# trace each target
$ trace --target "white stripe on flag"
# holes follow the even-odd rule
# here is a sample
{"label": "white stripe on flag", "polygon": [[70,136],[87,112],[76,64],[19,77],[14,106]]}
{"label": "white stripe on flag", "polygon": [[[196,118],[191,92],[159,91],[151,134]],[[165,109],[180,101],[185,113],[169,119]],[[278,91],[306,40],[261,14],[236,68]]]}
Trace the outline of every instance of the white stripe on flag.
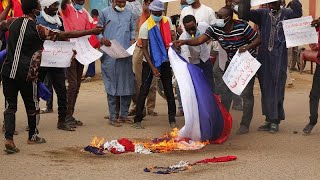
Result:
{"label": "white stripe on flag", "polygon": [[197,100],[195,91],[191,76],[187,67],[187,63],[181,60],[174,50],[170,47],[168,54],[172,69],[177,80],[179,86],[181,97],[182,104],[184,112],[185,123],[184,127],[180,129],[179,134],[179,138],[190,138],[195,141],[197,141],[201,140],[200,124],[199,117],[199,113]]}

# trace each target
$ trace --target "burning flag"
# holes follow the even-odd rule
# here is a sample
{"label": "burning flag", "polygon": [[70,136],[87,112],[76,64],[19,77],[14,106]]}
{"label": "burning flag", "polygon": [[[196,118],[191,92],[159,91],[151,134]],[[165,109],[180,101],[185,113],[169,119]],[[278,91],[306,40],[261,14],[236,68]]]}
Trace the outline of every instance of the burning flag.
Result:
{"label": "burning flag", "polygon": [[232,119],[230,115],[221,104],[217,97],[213,95],[210,87],[201,69],[195,65],[189,63],[179,55],[170,47],[168,54],[169,54],[170,63],[179,85],[185,120],[185,126],[179,131],[178,136],[179,139],[188,138],[195,141],[205,141],[209,140],[213,143],[223,143],[229,136],[232,126]]}

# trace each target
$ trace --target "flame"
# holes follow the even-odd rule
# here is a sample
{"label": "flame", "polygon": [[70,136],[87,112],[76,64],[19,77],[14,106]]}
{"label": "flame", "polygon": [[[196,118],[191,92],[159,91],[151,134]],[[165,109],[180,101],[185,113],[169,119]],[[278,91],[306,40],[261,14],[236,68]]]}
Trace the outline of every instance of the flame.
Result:
{"label": "flame", "polygon": [[105,143],[105,139],[104,138],[94,137],[91,142],[90,145],[90,146],[98,148],[102,148],[100,147]]}
{"label": "flame", "polygon": [[199,147],[203,147],[207,144],[209,144],[209,140],[208,142],[199,142],[201,141],[194,142],[192,146],[188,145],[189,144],[184,141],[178,141],[177,139],[179,130],[176,128],[174,128],[171,132],[167,133],[163,136],[159,138],[156,138],[149,142],[143,143],[145,147],[145,148],[149,149],[153,152],[159,152],[159,153],[177,150],[187,150],[194,147],[198,146]]}

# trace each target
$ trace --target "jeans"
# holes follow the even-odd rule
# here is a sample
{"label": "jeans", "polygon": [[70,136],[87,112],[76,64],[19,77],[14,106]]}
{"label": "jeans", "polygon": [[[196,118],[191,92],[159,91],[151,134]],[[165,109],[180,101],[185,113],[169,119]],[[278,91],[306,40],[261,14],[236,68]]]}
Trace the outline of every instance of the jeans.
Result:
{"label": "jeans", "polygon": [[28,140],[32,140],[36,137],[38,133],[37,127],[37,122],[40,118],[39,109],[39,104],[37,90],[37,82],[33,81],[34,82],[28,82],[24,80],[17,80],[6,77],[2,77],[3,79],[3,93],[5,97],[6,103],[6,108],[4,112],[4,120],[5,134],[5,138],[9,140],[13,140],[14,131],[15,131],[16,116],[15,114],[17,110],[18,95],[19,91],[21,95],[24,102],[25,108],[27,113],[29,132]]}
{"label": "jeans", "polygon": [[52,94],[52,99],[48,100],[47,103],[47,107],[48,109],[52,109],[53,105],[52,101],[53,99],[53,93],[52,86],[57,95],[58,111],[58,118],[59,122],[65,122],[66,117],[67,105],[67,92],[65,82],[65,69],[63,68],[47,67],[49,68],[41,68],[40,71],[39,79],[45,83],[49,90]]}
{"label": "jeans", "polygon": [[[253,77],[245,88],[240,96],[243,100],[243,114],[241,124],[249,128],[253,115],[254,102],[253,89],[254,85],[255,77]],[[230,109],[233,95],[234,95],[228,87],[224,83],[223,90],[224,93],[222,93],[221,98],[222,103],[227,110],[229,111]]]}
{"label": "jeans", "polygon": [[[131,96],[113,96],[109,94],[107,95],[109,111],[110,116],[109,119],[110,121],[114,121],[118,118],[117,115],[122,118],[127,118],[131,100]],[[118,106],[118,104],[120,104],[120,108],[116,106]],[[120,114],[117,113],[121,112],[120,113]]]}
{"label": "jeans", "polygon": [[310,116],[309,118],[310,120],[310,124],[314,125],[317,124],[318,116],[319,101],[320,95],[320,65],[318,64],[317,64],[315,72],[313,78],[312,88],[310,92],[309,99]]}
{"label": "jeans", "polygon": [[75,106],[78,95],[80,88],[82,75],[84,66],[81,64],[75,59],[73,59],[71,63],[71,65],[67,70],[67,77],[68,81],[67,96],[67,120],[71,120],[73,119],[73,115],[75,110]]}
{"label": "jeans", "polygon": [[[175,100],[173,92],[172,79],[172,73],[169,62],[164,62],[160,67],[160,74],[161,74],[160,78],[162,82],[167,102],[168,108],[169,122],[175,122],[176,110]],[[143,117],[143,110],[145,105],[145,101],[148,94],[152,82],[153,76],[153,75],[152,71],[147,62],[143,62],[142,79],[142,83],[140,89],[140,93],[138,99],[137,106],[136,110],[137,110],[134,120],[135,123],[140,122],[142,121]]]}

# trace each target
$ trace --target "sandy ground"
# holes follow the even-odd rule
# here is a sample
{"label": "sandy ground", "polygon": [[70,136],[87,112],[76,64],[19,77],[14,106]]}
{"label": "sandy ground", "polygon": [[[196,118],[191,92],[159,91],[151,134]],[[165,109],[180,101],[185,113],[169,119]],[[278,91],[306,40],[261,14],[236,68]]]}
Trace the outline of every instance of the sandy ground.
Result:
{"label": "sandy ground", "polygon": [[[320,146],[320,132],[317,126],[309,137],[301,135],[301,131],[308,119],[308,96],[311,85],[311,75],[306,73],[302,74],[292,73],[295,83],[293,88],[287,89],[285,106],[287,118],[281,125],[281,131],[275,135],[256,131],[257,127],[264,122],[264,118],[261,114],[260,101],[260,95],[257,82],[255,89],[255,99],[254,116],[249,134],[240,136],[234,134],[239,126],[241,112],[231,111],[234,121],[233,131],[229,140],[222,145],[209,145],[201,150],[190,152],[172,152],[160,154],[142,155],[131,153],[119,155],[108,154],[101,157],[82,152],[83,147],[87,145],[94,136],[104,137],[110,140],[124,137],[129,138],[146,138],[159,137],[165,132],[170,130],[166,114],[166,102],[158,95],[156,109],[161,114],[157,117],[148,117],[144,123],[146,130],[137,130],[126,125],[120,129],[109,126],[103,116],[107,114],[106,97],[102,82],[98,77],[95,81],[88,83],[83,83],[77,105],[77,110],[75,116],[84,122],[85,126],[78,128],[76,132],[68,132],[57,130],[56,125],[57,120],[56,107],[54,113],[41,116],[40,134],[47,139],[48,143],[40,145],[26,145],[27,133],[24,129],[26,125],[26,117],[22,101],[19,98],[19,109],[17,113],[17,129],[20,134],[15,137],[16,144],[22,151],[15,155],[8,155],[0,152],[0,179],[86,179],[90,178],[101,179],[150,179],[154,178],[163,179],[169,178],[176,179],[190,179],[194,178],[203,179],[300,179],[320,179],[319,165],[320,157],[318,150]],[[234,155],[238,157],[237,161],[218,164],[199,165],[188,171],[171,175],[157,175],[143,172],[144,167],[159,165],[163,166],[175,164],[181,160],[185,160],[193,162],[201,159],[227,155]],[[177,118],[178,123],[181,127],[184,122],[183,118]],[[5,101],[0,95],[0,102]],[[293,134],[296,130],[299,134]],[[41,102],[42,108],[45,103]],[[3,105],[0,110],[3,111]]]}

